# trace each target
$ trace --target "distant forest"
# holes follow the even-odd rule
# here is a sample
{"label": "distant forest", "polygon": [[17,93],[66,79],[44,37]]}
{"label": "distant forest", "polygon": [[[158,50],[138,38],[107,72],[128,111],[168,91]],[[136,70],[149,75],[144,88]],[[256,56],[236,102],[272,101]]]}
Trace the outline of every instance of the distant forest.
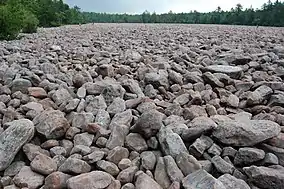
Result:
{"label": "distant forest", "polygon": [[151,13],[146,11],[142,14],[131,15],[129,14],[109,14],[105,13],[83,12],[78,6],[71,7],[63,2],[63,0],[0,0],[0,39],[13,39],[18,36],[19,32],[31,33],[36,32],[37,27],[54,27],[62,25],[73,24],[96,23],[171,23],[194,24],[220,24],[245,25],[278,26],[276,27],[284,26],[284,2],[279,1],[271,2],[270,0],[259,9],[249,8],[244,9],[242,5],[238,4],[229,11],[223,11],[219,6],[213,12],[203,13],[196,11],[192,11],[188,13],[173,13],[171,10],[169,13],[161,14]]}

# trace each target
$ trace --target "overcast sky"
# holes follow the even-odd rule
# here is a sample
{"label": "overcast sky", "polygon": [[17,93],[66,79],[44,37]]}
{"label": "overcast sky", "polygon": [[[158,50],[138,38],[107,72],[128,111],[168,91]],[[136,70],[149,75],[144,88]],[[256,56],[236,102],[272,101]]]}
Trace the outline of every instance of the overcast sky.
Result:
{"label": "overcast sky", "polygon": [[246,8],[248,8],[251,6],[255,8],[260,8],[263,3],[267,2],[267,0],[63,0],[67,3],[72,6],[76,5],[80,7],[84,11],[100,12],[117,13],[141,13],[147,10],[151,12],[155,11],[158,13],[163,13],[168,12],[171,10],[174,12],[188,12],[192,10],[196,10],[200,12],[207,12],[215,10],[219,6],[224,10],[229,10],[237,4],[240,3]]}

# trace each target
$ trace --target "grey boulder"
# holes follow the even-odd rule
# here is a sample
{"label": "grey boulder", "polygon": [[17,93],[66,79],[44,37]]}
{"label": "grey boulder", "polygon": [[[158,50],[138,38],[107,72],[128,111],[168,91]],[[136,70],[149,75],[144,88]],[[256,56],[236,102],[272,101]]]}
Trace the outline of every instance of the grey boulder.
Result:
{"label": "grey boulder", "polygon": [[262,142],[270,138],[272,138],[276,136],[280,133],[280,126],[276,123],[272,121],[266,120],[249,120],[243,121],[229,120],[225,120],[218,123],[218,127],[214,130],[213,135],[216,138],[221,142],[227,145],[238,146],[252,146]]}
{"label": "grey boulder", "polygon": [[34,135],[34,124],[30,120],[24,119],[20,119],[6,124],[10,126],[4,131],[4,132],[0,134],[0,171],[4,170],[11,164],[15,157],[18,152],[22,147],[25,144],[30,140],[31,140]]}

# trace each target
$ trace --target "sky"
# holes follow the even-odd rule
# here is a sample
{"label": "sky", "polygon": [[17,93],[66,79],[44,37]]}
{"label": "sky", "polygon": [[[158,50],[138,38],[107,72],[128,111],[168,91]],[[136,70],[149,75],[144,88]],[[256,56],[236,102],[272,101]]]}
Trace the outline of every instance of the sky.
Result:
{"label": "sky", "polygon": [[254,8],[260,8],[268,0],[63,0],[71,6],[78,5],[83,11],[96,12],[119,13],[128,13],[132,14],[141,13],[146,10],[150,12],[162,13],[166,13],[171,10],[176,13],[185,12],[189,12],[192,10],[196,10],[199,12],[207,12],[215,10],[219,6],[224,10],[230,10],[231,8],[236,6],[236,4],[241,3],[245,9],[251,6]]}

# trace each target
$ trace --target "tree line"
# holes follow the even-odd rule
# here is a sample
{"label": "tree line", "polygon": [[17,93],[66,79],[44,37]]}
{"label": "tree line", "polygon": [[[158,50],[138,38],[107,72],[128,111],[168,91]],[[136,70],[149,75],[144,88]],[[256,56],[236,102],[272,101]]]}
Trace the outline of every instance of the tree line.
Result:
{"label": "tree line", "polygon": [[249,8],[244,9],[242,5],[238,4],[233,8],[229,11],[223,11],[220,6],[215,10],[211,12],[206,13],[202,13],[197,11],[192,11],[188,13],[173,13],[171,10],[169,13],[161,14],[151,13],[146,11],[142,14],[131,15],[127,14],[108,14],[104,13],[82,12],[85,22],[90,23],[90,22],[117,23],[170,23],[195,24],[215,24],[248,25],[276,26],[284,26],[284,2],[276,0],[273,4],[270,0],[259,9]]}
{"label": "tree line", "polygon": [[29,33],[33,33],[37,31],[37,27],[54,27],[62,25],[71,24],[78,24],[84,22],[82,13],[79,7],[70,7],[61,0],[0,0],[0,40],[7,39],[7,40],[16,38],[20,32]]}
{"label": "tree line", "polygon": [[216,10],[207,13],[203,13],[196,11],[192,11],[188,13],[173,13],[171,10],[169,13],[161,14],[151,13],[146,11],[142,14],[113,14],[89,12],[82,12],[78,6],[71,7],[63,2],[63,0],[0,0],[0,40],[5,39],[13,39],[17,37],[20,32],[31,33],[36,32],[38,27],[53,27],[70,24],[97,23],[171,23],[194,24],[221,24],[244,25],[282,26],[284,26],[284,2],[277,0],[273,3],[270,0],[259,9],[249,8],[244,9],[241,4],[237,4],[235,7],[228,11],[224,11],[218,6]]}

